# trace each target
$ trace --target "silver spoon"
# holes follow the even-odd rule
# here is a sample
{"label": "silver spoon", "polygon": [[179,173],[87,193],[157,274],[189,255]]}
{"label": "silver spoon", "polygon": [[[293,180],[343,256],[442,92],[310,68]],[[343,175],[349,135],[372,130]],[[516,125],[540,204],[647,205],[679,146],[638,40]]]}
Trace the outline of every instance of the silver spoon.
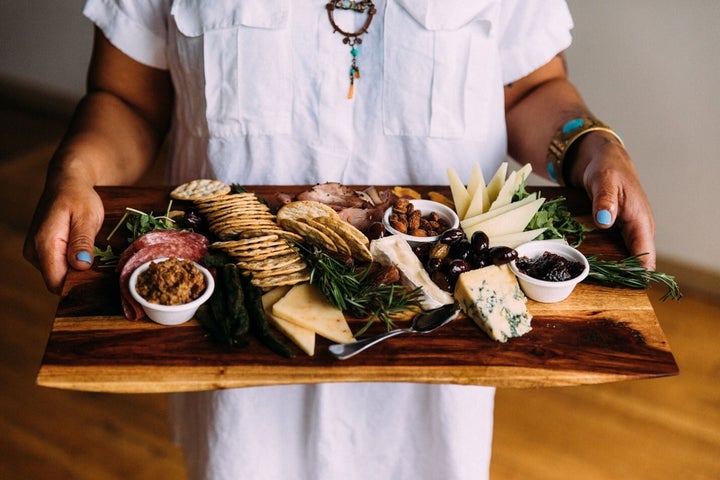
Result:
{"label": "silver spoon", "polygon": [[353,343],[343,344],[334,344],[329,347],[329,352],[339,359],[343,360],[349,358],[362,351],[382,341],[397,335],[405,333],[428,333],[440,327],[445,325],[456,318],[460,312],[457,304],[448,304],[440,307],[417,314],[413,319],[410,328],[394,329],[374,337],[370,337]]}

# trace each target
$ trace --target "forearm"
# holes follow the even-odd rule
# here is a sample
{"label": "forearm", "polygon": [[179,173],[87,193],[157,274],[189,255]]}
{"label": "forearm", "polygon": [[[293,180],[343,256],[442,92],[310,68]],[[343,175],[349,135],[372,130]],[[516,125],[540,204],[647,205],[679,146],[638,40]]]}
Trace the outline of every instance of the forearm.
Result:
{"label": "forearm", "polygon": [[153,162],[161,145],[164,132],[156,130],[143,116],[114,95],[101,91],[95,91],[85,96],[78,106],[67,133],[51,162],[48,178],[67,179],[71,178],[92,186],[99,185],[128,184],[137,181]]}

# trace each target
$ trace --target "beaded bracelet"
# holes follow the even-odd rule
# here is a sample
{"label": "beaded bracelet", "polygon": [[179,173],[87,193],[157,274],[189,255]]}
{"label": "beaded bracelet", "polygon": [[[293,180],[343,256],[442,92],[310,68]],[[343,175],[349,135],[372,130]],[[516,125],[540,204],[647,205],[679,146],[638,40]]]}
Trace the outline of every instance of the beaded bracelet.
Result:
{"label": "beaded bracelet", "polygon": [[588,115],[572,119],[563,125],[555,134],[550,144],[548,151],[548,173],[551,179],[555,181],[562,186],[566,184],[568,179],[567,176],[569,172],[565,171],[567,166],[564,161],[567,153],[575,141],[579,139],[584,135],[593,131],[602,131],[612,134],[623,146],[624,143],[620,135],[615,132],[606,125],[594,117]]}

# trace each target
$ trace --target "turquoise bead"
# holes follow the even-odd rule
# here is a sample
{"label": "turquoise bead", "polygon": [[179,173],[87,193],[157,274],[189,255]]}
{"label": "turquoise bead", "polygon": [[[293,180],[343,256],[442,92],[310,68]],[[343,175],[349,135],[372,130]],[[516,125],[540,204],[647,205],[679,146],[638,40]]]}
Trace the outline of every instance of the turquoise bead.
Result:
{"label": "turquoise bead", "polygon": [[350,52],[353,57],[356,57],[358,54],[358,50],[356,48],[352,48]]}
{"label": "turquoise bead", "polygon": [[577,118],[567,122],[562,128],[562,134],[566,134],[581,127],[584,123],[584,120],[581,118]]}
{"label": "turquoise bead", "polygon": [[548,173],[551,180],[556,181],[557,181],[557,178],[555,174],[554,167],[553,163],[549,163],[547,167]]}

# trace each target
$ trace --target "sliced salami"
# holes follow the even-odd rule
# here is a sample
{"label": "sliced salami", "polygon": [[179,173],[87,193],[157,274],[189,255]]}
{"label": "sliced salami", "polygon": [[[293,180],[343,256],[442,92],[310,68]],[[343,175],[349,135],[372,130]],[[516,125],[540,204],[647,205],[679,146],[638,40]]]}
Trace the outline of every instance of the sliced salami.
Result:
{"label": "sliced salami", "polygon": [[121,254],[116,268],[118,272],[122,271],[123,267],[129,258],[138,251],[148,246],[163,243],[172,243],[176,242],[181,243],[187,242],[190,243],[197,243],[198,245],[207,247],[208,243],[208,239],[204,236],[194,232],[178,230],[156,230],[147,233],[133,241]]}

